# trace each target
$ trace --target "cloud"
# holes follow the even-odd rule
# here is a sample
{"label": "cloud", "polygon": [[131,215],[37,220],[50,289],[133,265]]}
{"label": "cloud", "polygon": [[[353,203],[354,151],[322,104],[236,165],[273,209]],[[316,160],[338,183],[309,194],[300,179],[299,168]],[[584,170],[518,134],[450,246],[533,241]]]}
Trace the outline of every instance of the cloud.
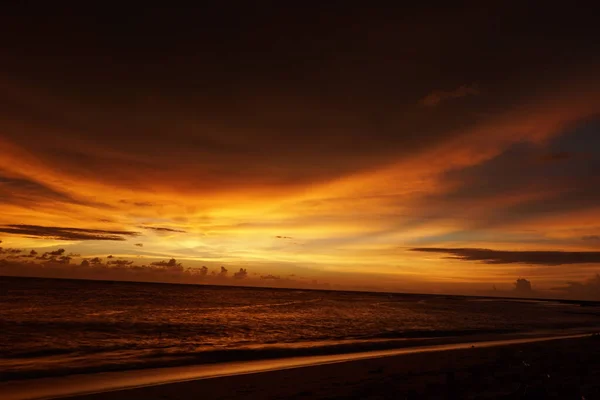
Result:
{"label": "cloud", "polygon": [[465,261],[480,261],[489,264],[511,264],[515,263],[537,265],[555,266],[569,264],[591,264],[600,263],[600,252],[591,251],[587,252],[553,251],[511,251],[471,248],[429,248],[413,248],[412,251],[420,252],[450,254],[448,258]]}
{"label": "cloud", "polygon": [[600,274],[596,274],[595,276],[583,282],[568,282],[565,286],[561,286],[552,288],[553,290],[561,292],[571,298],[577,299],[592,300],[600,301]]}
{"label": "cloud", "polygon": [[[70,254],[66,255],[64,249],[60,249],[44,253],[40,256],[35,257],[36,260],[40,260],[44,264],[60,263],[61,264],[69,264],[73,257],[80,257],[76,254]],[[34,258],[33,250],[28,256],[28,258]]]}
{"label": "cloud", "polygon": [[519,295],[531,295],[533,292],[531,283],[529,280],[522,278],[518,278],[520,279],[517,279],[514,285],[515,285],[515,293]]}
{"label": "cloud", "polygon": [[240,268],[238,272],[235,272],[233,276],[235,280],[236,279],[243,279],[247,277],[248,275],[247,269],[241,268]]}
{"label": "cloud", "polygon": [[160,268],[172,271],[183,271],[183,267],[182,264],[177,262],[176,259],[173,258],[168,261],[164,261],[154,262],[150,264],[151,266],[156,267],[160,267]]}
{"label": "cloud", "polygon": [[17,276],[31,276],[61,278],[68,278],[114,280],[160,282],[197,283],[202,282],[194,280],[195,275],[189,273],[182,268],[166,268],[162,266],[148,265],[135,265],[134,261],[121,259],[104,263],[97,258],[91,260],[85,259],[78,264],[71,263],[71,258],[63,256],[44,261],[40,263],[20,261],[0,260],[0,275]]}
{"label": "cloud", "polygon": [[134,245],[138,247],[143,247],[143,243],[135,243]]}
{"label": "cloud", "polygon": [[56,261],[59,257],[70,257],[65,255],[65,249],[61,248],[53,251],[45,252],[35,258],[38,260],[52,261]]}
{"label": "cloud", "polygon": [[580,238],[585,241],[600,241],[600,235],[585,235]]}
{"label": "cloud", "polygon": [[72,258],[66,254],[64,248],[46,252],[38,262],[0,258],[0,275],[18,276],[58,277],[112,280],[125,280],[159,282],[200,283],[212,282],[220,284],[231,284],[248,278],[248,272],[247,268],[241,268],[233,276],[227,277],[227,268],[221,267],[221,274],[208,275],[208,269],[205,265],[201,268],[187,268],[175,259],[153,262],[149,264],[136,265],[135,261],[126,259],[113,259],[105,263],[101,258],[97,257],[91,259],[83,258],[79,264],[72,263]]}
{"label": "cloud", "polygon": [[[0,90],[0,167],[6,190],[0,189],[2,223],[108,228],[112,220],[119,229],[144,231],[148,237],[132,239],[128,245],[141,241],[162,257],[197,257],[202,245],[218,261],[251,257],[264,263],[297,261],[298,270],[308,264],[324,273],[376,263],[378,271],[413,274],[410,268],[393,270],[397,255],[382,255],[402,240],[423,240],[409,246],[494,247],[512,235],[503,225],[600,205],[594,191],[593,162],[575,171],[571,165],[582,163],[579,151],[550,142],[565,124],[598,111],[598,56],[593,15],[583,15],[576,26],[550,23],[554,18],[540,18],[538,25],[501,7],[432,11],[417,6],[405,11],[408,24],[389,24],[395,18],[386,11],[354,9],[343,15],[292,13],[292,25],[275,10],[269,15],[288,40],[271,37],[260,29],[236,39],[226,17],[202,23],[204,16],[179,14],[175,19],[147,12],[143,20],[123,27],[123,35],[105,35],[102,28],[84,22],[74,36],[70,17],[59,14],[39,25],[35,16],[17,17],[7,28],[7,36],[19,39],[3,50]],[[486,170],[487,161],[515,143],[528,143],[537,151],[525,155],[534,168],[512,159]],[[93,254],[124,253],[119,243],[87,243]],[[311,238],[300,253],[290,241],[268,241],[282,231],[293,237]],[[137,229],[144,224],[190,228],[189,239],[176,241],[176,229]],[[237,68],[232,80],[231,60],[242,59],[250,50],[254,55],[252,68]],[[127,39],[140,34],[153,44],[129,53]],[[489,18],[505,20],[520,35],[505,35]],[[570,220],[578,246],[594,245],[578,239],[596,228],[582,229]],[[359,246],[379,247],[377,259],[357,256]],[[424,280],[436,275],[443,266],[434,264],[420,275]],[[51,68],[30,68],[44,62],[44,53],[54,55]],[[187,49],[200,47],[214,56],[208,61]],[[77,199],[95,199],[114,208],[77,203]],[[147,63],[158,52],[173,63]],[[167,37],[157,38],[156,23],[166,24]],[[538,237],[563,234],[549,229],[538,229]],[[123,240],[131,236],[104,234],[103,240]],[[485,171],[451,172],[480,164]],[[46,235],[16,240],[20,247]],[[76,66],[67,55],[84,52]],[[486,94],[475,98],[475,81]],[[307,36],[301,26],[311,25],[316,30]],[[333,24],[307,23],[324,17]],[[75,231],[57,235],[72,241]],[[543,153],[549,159],[563,162],[538,162]],[[240,228],[210,230],[223,224]],[[477,239],[485,228],[488,242]],[[211,232],[200,241],[196,232]],[[86,231],[84,240],[99,239]],[[546,248],[548,242],[538,242],[534,248]],[[288,270],[272,270],[286,277]],[[586,138],[590,152],[596,146]]]}
{"label": "cloud", "polygon": [[468,96],[472,95],[476,95],[480,93],[478,88],[473,85],[469,86],[463,85],[452,91],[435,91],[427,95],[427,96],[420,100],[420,104],[429,107],[434,107],[445,101],[449,100]]}
{"label": "cloud", "polygon": [[275,236],[275,238],[280,239],[286,239],[290,240],[294,238],[287,236],[283,236],[277,235],[279,236]]}
{"label": "cloud", "polygon": [[0,248],[0,254],[4,254],[11,255],[19,254],[24,250],[13,248],[9,248],[5,249],[1,247]]}
{"label": "cloud", "polygon": [[28,203],[36,203],[42,201],[61,202],[79,204],[91,204],[75,198],[63,192],[54,189],[46,185],[27,178],[9,176],[0,169],[0,197],[4,203],[15,203],[19,204]]}
{"label": "cloud", "polygon": [[[523,141],[509,145],[491,157],[469,165],[448,168],[439,175],[437,188],[424,192],[410,207],[413,226],[409,225],[404,217],[401,228],[440,225],[453,225],[455,231],[420,239],[415,245],[429,245],[437,247],[445,241],[452,241],[452,247],[462,246],[462,242],[480,242],[467,247],[488,246],[483,238],[488,236],[488,241],[519,241],[527,231],[529,241],[537,240],[540,246],[551,240],[564,249],[575,248],[576,242],[581,240],[581,232],[586,233],[595,228],[591,223],[596,217],[600,200],[600,189],[595,172],[600,166],[600,140],[597,133],[600,128],[600,118],[598,115],[560,124],[555,135],[540,142]],[[554,154],[553,158],[560,158],[562,162],[540,162],[540,154]],[[569,214],[580,214],[584,212],[592,212],[587,218],[572,218]]]}
{"label": "cloud", "polygon": [[280,280],[281,278],[281,277],[277,275],[268,274],[270,275],[262,275],[261,274],[260,279],[269,280]]}
{"label": "cloud", "polygon": [[172,228],[162,227],[154,227],[142,226],[139,228],[150,230],[152,230],[159,233],[186,233],[186,231]]}
{"label": "cloud", "polygon": [[543,155],[540,159],[541,161],[548,162],[555,162],[567,160],[571,159],[575,156],[573,153],[565,151],[554,151],[556,152],[551,152]]}
{"label": "cloud", "polygon": [[44,253],[44,256],[48,255],[49,256],[60,256],[64,254],[65,253],[65,249],[61,249],[63,248],[53,251]]}
{"label": "cloud", "polygon": [[38,252],[34,250],[32,250],[27,254],[23,255],[20,257],[27,258],[34,258],[38,256]]}
{"label": "cloud", "polygon": [[155,206],[155,204],[151,202],[145,201],[136,201],[120,200],[120,203],[132,205],[138,207],[151,207]]}
{"label": "cloud", "polygon": [[139,232],[110,230],[87,229],[68,227],[59,227],[18,224],[4,225],[0,227],[0,232],[10,234],[26,237],[42,238],[60,240],[73,240],[86,241],[91,240],[114,241],[124,241],[128,237],[133,237],[139,235]]}
{"label": "cloud", "polygon": [[128,267],[132,265],[133,265],[134,261],[121,259],[116,259],[118,260],[114,260],[107,262],[107,265],[117,267]]}

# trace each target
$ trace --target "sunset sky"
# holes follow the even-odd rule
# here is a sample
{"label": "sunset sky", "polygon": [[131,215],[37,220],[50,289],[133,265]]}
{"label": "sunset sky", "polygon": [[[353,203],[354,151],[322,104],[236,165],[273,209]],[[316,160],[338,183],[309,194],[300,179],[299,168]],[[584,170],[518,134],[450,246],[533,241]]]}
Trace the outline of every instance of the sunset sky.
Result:
{"label": "sunset sky", "polygon": [[[530,280],[537,294],[578,297],[577,290],[600,284],[591,280],[600,270],[600,62],[598,15],[560,8],[475,4],[468,8],[371,8],[333,1],[316,8],[300,7],[214,6],[191,10],[131,9],[63,12],[12,8],[0,13],[0,206],[1,274],[111,278],[122,269],[137,267],[158,281],[162,272],[209,282],[296,286],[472,294],[512,290],[518,277]],[[197,273],[202,265],[208,267],[207,277]],[[218,280],[222,265],[229,277]]]}

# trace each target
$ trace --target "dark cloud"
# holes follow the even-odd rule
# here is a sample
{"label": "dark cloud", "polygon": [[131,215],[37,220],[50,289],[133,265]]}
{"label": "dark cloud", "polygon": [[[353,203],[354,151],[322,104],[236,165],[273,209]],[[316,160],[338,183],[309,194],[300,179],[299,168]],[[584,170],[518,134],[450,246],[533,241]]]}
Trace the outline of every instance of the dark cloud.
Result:
{"label": "dark cloud", "polygon": [[19,254],[23,252],[23,250],[14,248],[9,248],[5,249],[1,247],[0,248],[0,254],[13,255]]}
{"label": "dark cloud", "polygon": [[36,258],[38,256],[38,252],[34,250],[31,250],[30,252],[21,256],[21,257],[26,258]]}
{"label": "dark cloud", "polygon": [[60,256],[64,254],[65,253],[65,249],[61,249],[63,248],[53,251],[44,253],[44,255],[53,256]]}
{"label": "dark cloud", "polygon": [[204,278],[197,274],[191,269],[185,269],[177,262],[175,267],[166,267],[162,265],[135,265],[133,261],[124,259],[114,260],[104,264],[101,259],[97,258],[91,260],[85,259],[78,264],[73,264],[69,256],[61,256],[52,258],[39,263],[28,261],[17,261],[0,259],[0,275],[19,276],[33,276],[48,277],[115,280],[159,282],[201,283]]}
{"label": "dark cloud", "polygon": [[433,107],[438,105],[442,102],[462,97],[476,95],[480,93],[478,88],[473,85],[469,86],[463,85],[454,90],[448,91],[435,91],[423,98],[420,102],[423,106]]}
{"label": "dark cloud", "polygon": [[87,229],[67,227],[52,227],[35,225],[13,224],[0,226],[0,232],[27,237],[55,239],[56,240],[81,240],[90,241],[88,240],[121,241],[126,240],[126,237],[133,237],[139,235],[139,233],[130,231],[119,231],[107,230]]}
{"label": "dark cloud", "polygon": [[247,268],[241,268],[230,277],[225,266],[220,266],[220,272],[214,271],[208,275],[209,267],[194,268],[186,267],[176,260],[161,261],[140,265],[131,260],[121,259],[105,262],[100,258],[84,259],[77,263],[73,263],[71,258],[62,251],[61,256],[39,261],[0,258],[0,276],[12,276],[106,280],[153,282],[237,285],[267,287],[298,288],[329,288],[328,284],[318,283],[315,279],[311,282],[301,279],[297,280],[270,275],[252,278]]}
{"label": "dark cloud", "polygon": [[515,293],[518,295],[528,296],[534,293],[533,292],[533,291],[531,283],[529,280],[522,278],[518,278],[520,279],[517,279],[514,285],[515,285]]}
{"label": "dark cloud", "polygon": [[136,280],[145,281],[195,283],[201,283],[212,279],[216,283],[227,283],[232,284],[236,281],[243,280],[248,277],[248,269],[242,268],[230,277],[227,276],[227,269],[222,266],[219,274],[208,275],[208,269],[205,265],[201,268],[187,268],[175,259],[153,262],[148,265],[136,265],[133,260],[121,259],[115,259],[105,262],[100,258],[84,259],[78,264],[71,263],[72,258],[66,254],[64,248],[44,253],[43,257],[39,262],[19,261],[0,259],[0,275],[4,274],[22,276],[69,277],[92,279]]}
{"label": "dark cloud", "polygon": [[65,193],[58,191],[38,182],[24,178],[20,178],[7,176],[0,171],[0,197],[3,203],[16,203],[21,204],[36,203],[42,200],[54,201],[78,204],[90,204],[76,199]]}
{"label": "dark cloud", "polygon": [[30,258],[35,258],[37,260],[39,260],[45,264],[50,264],[54,263],[63,264],[69,264],[73,257],[78,257],[81,255],[72,253],[68,254],[65,254],[65,249],[61,248],[53,251],[45,252],[42,255],[35,257],[37,253],[32,250],[27,257]]}
{"label": "dark cloud", "polygon": [[593,251],[589,252],[549,251],[511,251],[471,248],[427,248],[413,248],[412,251],[433,253],[450,254],[448,258],[466,261],[480,261],[489,264],[510,264],[517,263],[524,264],[554,266],[568,264],[591,264],[600,263],[600,252]]}
{"label": "dark cloud", "polygon": [[[266,13],[254,8],[235,7],[235,13],[215,7],[201,13],[148,10],[132,19],[105,25],[94,19],[53,11],[50,17],[1,15],[0,23],[6,36],[17,39],[3,48],[2,74],[32,90],[30,99],[21,88],[3,92],[2,113],[12,120],[25,121],[30,129],[4,130],[6,137],[47,164],[80,178],[134,188],[148,186],[147,176],[157,185],[200,193],[234,187],[291,186],[322,181],[383,165],[427,149],[478,123],[482,114],[473,111],[504,110],[530,98],[535,89],[553,86],[577,66],[597,64],[595,19],[577,15],[578,24],[564,24],[564,9],[540,9],[523,6],[516,11],[503,5],[434,10],[423,7],[378,8],[347,4],[318,6],[271,7]],[[459,114],[453,107],[418,108],[414,104],[430,90],[446,88],[427,97],[427,105],[476,91],[468,82],[479,82],[490,94]],[[70,146],[55,146],[48,131],[57,131]],[[147,62],[160,53],[165,63]],[[149,206],[144,200],[131,202],[141,207]],[[327,168],[321,163],[306,160],[326,160]],[[170,160],[168,169],[159,160]],[[446,66],[440,75],[438,65]],[[78,54],[76,67],[72,55]]]}
{"label": "dark cloud", "polygon": [[[523,223],[548,216],[555,216],[567,212],[596,208],[600,201],[600,186],[596,172],[600,167],[600,116],[592,116],[567,124],[559,134],[542,145],[525,142],[513,144],[497,155],[481,163],[463,168],[451,169],[443,173],[440,179],[449,189],[433,194],[425,195],[412,213],[416,224],[427,222],[437,219],[455,218],[463,221],[462,229],[472,232],[482,229],[498,227],[516,222]],[[555,158],[560,158],[562,162],[540,162],[540,153],[553,154]],[[499,207],[494,206],[500,199],[512,199],[509,203]]]}
{"label": "dark cloud", "polygon": [[183,271],[183,267],[181,263],[178,263],[176,259],[173,258],[168,261],[164,261],[154,262],[150,264],[151,266],[160,268],[171,271]]}
{"label": "dark cloud", "polygon": [[281,277],[277,275],[277,276],[269,274],[270,275],[262,275],[261,274],[260,279],[269,280],[280,280],[281,278]]}
{"label": "dark cloud", "polygon": [[139,228],[145,229],[152,230],[159,233],[186,233],[186,231],[172,228],[162,227],[154,227],[142,226]]}
{"label": "dark cloud", "polygon": [[569,282],[564,286],[556,287],[552,289],[563,293],[570,298],[578,299],[591,300],[600,300],[600,274],[596,274],[594,277],[584,282]]}
{"label": "dark cloud", "polygon": [[151,207],[155,205],[155,204],[150,202],[144,201],[136,201],[120,200],[120,203],[125,204],[133,205],[137,207]]}
{"label": "dark cloud", "polygon": [[[318,7],[281,5],[264,10],[259,7],[207,7],[196,13],[148,8],[131,19],[125,9],[108,17],[77,15],[54,8],[45,12],[1,13],[0,22],[5,37],[11,38],[2,49],[0,104],[1,137],[0,160],[9,154],[15,161],[10,170],[27,172],[30,182],[48,176],[37,188],[8,176],[7,187],[46,198],[79,191],[101,196],[98,188],[114,188],[111,198],[124,199],[120,221],[143,221],[169,225],[171,205],[160,205],[160,210],[143,209],[171,198],[173,209],[189,208],[188,216],[200,214],[203,207],[228,209],[232,204],[213,204],[213,192],[239,192],[240,196],[219,197],[244,202],[257,190],[283,195],[303,184],[310,188],[406,160],[421,160],[421,155],[449,143],[457,154],[479,144],[487,151],[487,133],[503,137],[502,144],[518,140],[541,139],[547,128],[536,121],[554,110],[558,116],[552,129],[574,115],[587,114],[576,103],[597,89],[597,16],[567,7],[520,5],[516,8],[502,3],[433,9],[416,3],[409,7],[375,7],[335,2]],[[472,225],[486,227],[543,214],[595,206],[600,200],[594,162],[581,161],[580,150],[553,143],[523,154],[530,162],[502,156],[480,170],[463,168],[440,177],[446,193],[415,205],[415,218],[426,216],[477,218]],[[80,240],[124,240],[136,233],[77,231],[42,232],[35,229],[24,236]],[[529,198],[521,204],[491,206],[474,217],[467,202],[523,194],[529,189],[550,195],[544,200]],[[539,163],[539,154],[571,154],[564,162]],[[582,98],[559,90],[564,80],[569,80],[568,93],[586,89]],[[389,181],[402,183],[410,165]],[[475,97],[471,82],[477,82],[483,92]],[[154,228],[157,233],[177,232],[170,228]],[[434,162],[445,168],[445,153]],[[15,201],[32,203],[23,194]],[[143,197],[140,189],[157,195]]]}
{"label": "dark cloud", "polygon": [[600,241],[600,235],[585,235],[587,236],[582,236],[582,238],[581,239],[585,241]]}
{"label": "dark cloud", "polygon": [[107,262],[107,265],[117,267],[128,267],[132,265],[133,265],[134,262],[130,260],[118,259],[116,260],[114,260]]}
{"label": "dark cloud", "polygon": [[234,273],[233,278],[236,279],[243,279],[247,277],[248,275],[247,269],[241,268],[240,267],[239,271]]}
{"label": "dark cloud", "polygon": [[573,158],[575,155],[572,153],[564,151],[554,151],[556,152],[551,152],[543,155],[540,159],[541,161],[548,162],[554,162],[567,160]]}
{"label": "dark cloud", "polygon": [[173,267],[179,264],[177,263],[176,259],[173,259],[173,258],[168,261],[163,261],[155,262],[151,263],[151,265],[163,267]]}
{"label": "dark cloud", "polygon": [[138,247],[143,247],[143,243],[135,243],[134,245]]}
{"label": "dark cloud", "polygon": [[290,240],[294,238],[287,236],[283,236],[277,235],[279,236],[275,236],[275,238],[280,239],[290,239]]}

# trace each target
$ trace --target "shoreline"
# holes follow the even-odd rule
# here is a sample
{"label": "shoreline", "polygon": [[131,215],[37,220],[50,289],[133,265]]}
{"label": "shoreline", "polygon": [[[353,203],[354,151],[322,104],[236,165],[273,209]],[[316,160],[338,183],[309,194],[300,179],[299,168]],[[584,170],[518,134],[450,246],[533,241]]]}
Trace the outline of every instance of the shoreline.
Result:
{"label": "shoreline", "polygon": [[[69,355],[53,356],[54,368],[44,364],[45,359],[18,357],[13,358],[13,364],[6,360],[0,363],[0,382],[28,380],[37,381],[48,378],[61,378],[75,375],[86,376],[104,373],[125,373],[143,370],[164,369],[233,363],[287,359],[303,357],[328,356],[361,353],[372,353],[377,351],[406,349],[437,345],[444,345],[527,338],[563,336],[593,333],[590,327],[575,327],[567,329],[561,329],[522,331],[503,330],[497,331],[433,331],[426,336],[414,331],[400,337],[395,337],[368,339],[356,339],[328,341],[284,343],[279,343],[223,349],[214,349],[168,354],[159,357],[147,359],[141,358],[120,359],[120,354],[105,353],[104,355],[115,362],[101,362],[102,358],[85,365],[70,364]],[[28,362],[31,368],[19,370],[19,363]],[[83,356],[79,355],[74,359],[76,363],[80,363]],[[35,369],[38,362],[42,365]],[[98,357],[95,353],[91,357]]]}
{"label": "shoreline", "polygon": [[187,366],[98,373],[85,375],[73,375],[56,378],[47,378],[10,381],[0,384],[0,390],[4,400],[57,399],[78,396],[108,395],[112,393],[169,385],[173,385],[213,379],[296,369],[378,359],[419,354],[455,351],[467,351],[505,346],[512,346],[590,337],[592,332],[557,336],[544,336],[482,341],[474,341],[392,349],[352,353],[297,357]]}

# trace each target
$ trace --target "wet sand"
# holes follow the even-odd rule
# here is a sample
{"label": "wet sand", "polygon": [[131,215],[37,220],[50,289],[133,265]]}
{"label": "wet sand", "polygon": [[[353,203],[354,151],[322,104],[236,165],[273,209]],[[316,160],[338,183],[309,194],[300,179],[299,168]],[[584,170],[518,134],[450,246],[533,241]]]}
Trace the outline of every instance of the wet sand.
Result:
{"label": "wet sand", "polygon": [[276,399],[293,398],[392,398],[396,399],[427,398],[485,398],[549,398],[566,399],[597,398],[600,394],[600,338],[588,336],[580,339],[567,339],[486,347],[481,342],[472,347],[450,350],[433,350],[425,352],[363,358],[345,362],[323,360],[329,364],[306,366],[281,366],[261,372],[236,372],[232,375],[198,379],[69,397],[77,400],[172,399],[224,399],[247,398]]}

